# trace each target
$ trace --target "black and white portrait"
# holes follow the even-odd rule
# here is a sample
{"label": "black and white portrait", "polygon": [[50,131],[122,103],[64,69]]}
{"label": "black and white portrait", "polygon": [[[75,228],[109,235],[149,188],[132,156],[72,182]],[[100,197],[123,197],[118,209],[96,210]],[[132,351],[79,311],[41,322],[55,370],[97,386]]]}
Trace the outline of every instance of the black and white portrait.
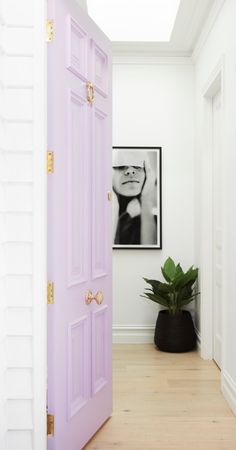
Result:
{"label": "black and white portrait", "polygon": [[113,147],[113,175],[112,182],[114,194],[113,197],[113,248],[161,248],[161,148],[125,147]]}

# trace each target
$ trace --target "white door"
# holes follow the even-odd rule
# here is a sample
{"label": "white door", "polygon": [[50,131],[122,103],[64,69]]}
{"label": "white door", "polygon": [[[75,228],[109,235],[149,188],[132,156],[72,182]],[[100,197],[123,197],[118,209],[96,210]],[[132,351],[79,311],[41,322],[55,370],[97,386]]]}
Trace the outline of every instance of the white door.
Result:
{"label": "white door", "polygon": [[222,157],[221,134],[221,93],[219,90],[212,100],[213,147],[213,334],[213,357],[220,369],[221,367],[221,355],[222,333]]}

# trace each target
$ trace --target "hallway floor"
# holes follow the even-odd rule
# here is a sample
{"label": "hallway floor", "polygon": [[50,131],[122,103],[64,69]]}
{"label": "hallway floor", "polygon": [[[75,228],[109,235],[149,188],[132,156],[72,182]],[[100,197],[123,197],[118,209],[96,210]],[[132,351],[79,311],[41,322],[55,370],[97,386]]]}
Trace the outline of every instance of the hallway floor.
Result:
{"label": "hallway floor", "polygon": [[180,354],[171,354],[159,352],[151,343],[143,345],[113,345],[113,372],[114,396],[113,415],[87,445],[85,450],[112,450],[116,449],[131,450],[236,450],[236,418],[229,408],[220,391],[220,371],[212,361],[203,361],[196,352]]}

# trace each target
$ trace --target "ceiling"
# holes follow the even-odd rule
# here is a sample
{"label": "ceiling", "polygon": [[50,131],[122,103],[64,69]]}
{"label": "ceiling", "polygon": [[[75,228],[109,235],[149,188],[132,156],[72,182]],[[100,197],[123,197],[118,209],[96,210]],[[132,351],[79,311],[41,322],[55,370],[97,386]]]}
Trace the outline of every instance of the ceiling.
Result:
{"label": "ceiling", "polygon": [[214,4],[215,0],[181,0],[173,31],[169,42],[113,42],[112,45],[114,54],[135,54],[142,53],[172,56],[191,56],[204,24]]}
{"label": "ceiling", "polygon": [[144,0],[113,0],[87,0],[88,13],[105,33],[111,41],[134,42],[140,41],[147,42],[153,41],[160,42],[168,42],[171,36],[176,17],[181,0]]}

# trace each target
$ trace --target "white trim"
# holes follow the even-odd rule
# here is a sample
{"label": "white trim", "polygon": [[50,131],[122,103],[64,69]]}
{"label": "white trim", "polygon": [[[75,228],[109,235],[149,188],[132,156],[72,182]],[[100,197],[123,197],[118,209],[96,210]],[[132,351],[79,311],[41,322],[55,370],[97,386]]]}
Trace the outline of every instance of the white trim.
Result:
{"label": "white trim", "polygon": [[46,238],[47,220],[46,209],[47,205],[46,196],[46,188],[47,184],[46,173],[47,126],[47,74],[45,32],[45,26],[47,6],[45,0],[41,2],[34,0],[34,18],[35,22],[34,45],[34,119],[33,123],[34,135],[34,147],[33,151],[34,159],[33,171],[34,173],[33,222],[33,329],[33,445],[34,450],[46,450],[47,446],[46,425],[46,393],[47,389],[46,338],[46,324],[47,326],[46,305],[47,265],[46,261],[47,255]]}
{"label": "white trim", "polygon": [[195,330],[197,338],[197,349],[201,354],[201,336],[200,331],[195,328]]}
{"label": "white trim", "polygon": [[205,98],[212,99],[217,92],[221,89],[222,89],[222,83],[224,75],[225,61],[225,56],[226,55],[222,54],[216,66],[211,73],[210,76],[204,86],[202,90],[202,94]]}
{"label": "white trim", "polygon": [[192,58],[195,63],[197,59],[198,58],[201,51],[206,42],[209,35],[216,21],[223,6],[225,2],[225,0],[215,0],[215,2],[211,10],[204,26],[197,41],[194,49],[192,53]]}
{"label": "white trim", "polygon": [[118,64],[140,64],[145,65],[149,64],[156,65],[193,65],[193,63],[192,59],[188,56],[182,57],[184,56],[175,56],[175,55],[171,57],[169,56],[151,56],[147,54],[140,54],[138,55],[113,55],[112,62],[113,65]]}
{"label": "white trim", "polygon": [[192,58],[192,51],[186,51],[166,49],[161,49],[158,43],[154,43],[138,44],[134,43],[130,45],[126,43],[116,44],[112,42],[112,53],[113,57],[125,56],[129,58],[135,57],[137,56],[155,58],[166,58],[164,57],[171,58]]}
{"label": "white trim", "polygon": [[154,343],[154,336],[155,326],[145,325],[113,325],[113,343],[118,344],[135,344]]}
{"label": "white trim", "polygon": [[236,384],[231,377],[226,371],[223,371],[221,377],[221,387],[224,397],[228,403],[234,414],[236,415]]}
{"label": "white trim", "polygon": [[[201,132],[205,138],[202,148],[202,155],[203,165],[202,163],[204,190],[201,201],[207,204],[206,212],[202,220],[202,233],[204,240],[201,255],[201,276],[200,281],[201,303],[201,357],[204,359],[213,359],[213,294],[212,290],[213,276],[212,257],[213,259],[212,228],[212,221],[213,207],[212,203],[213,189],[212,156],[213,152],[212,131],[212,99],[219,88],[221,91],[222,117],[224,106],[224,80],[225,60],[224,56],[221,56],[218,63],[211,73],[207,81],[202,89],[202,94],[204,98],[204,123],[206,128]],[[222,124],[222,134],[223,132],[223,122]],[[223,297],[223,288],[222,295]],[[222,334],[223,337],[223,329]]]}

